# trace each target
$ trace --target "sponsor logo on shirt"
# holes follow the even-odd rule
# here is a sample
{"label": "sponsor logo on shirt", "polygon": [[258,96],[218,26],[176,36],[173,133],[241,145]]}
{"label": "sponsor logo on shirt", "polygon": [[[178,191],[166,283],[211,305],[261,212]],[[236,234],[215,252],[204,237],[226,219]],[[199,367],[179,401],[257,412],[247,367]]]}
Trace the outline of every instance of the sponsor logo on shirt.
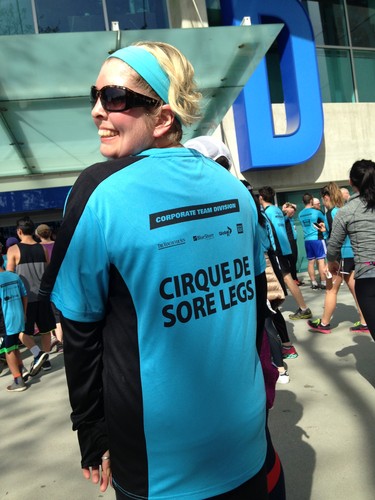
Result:
{"label": "sponsor logo on shirt", "polygon": [[193,241],[197,241],[213,239],[214,238],[214,234],[212,232],[211,234],[195,235],[193,237]]}
{"label": "sponsor logo on shirt", "polygon": [[158,250],[161,250],[165,249],[182,245],[186,244],[186,239],[182,238],[178,239],[177,239],[169,241],[158,243]]}
{"label": "sponsor logo on shirt", "polygon": [[227,227],[227,229],[223,231],[221,231],[219,232],[219,236],[225,236],[229,237],[232,233],[232,229],[229,227]]}

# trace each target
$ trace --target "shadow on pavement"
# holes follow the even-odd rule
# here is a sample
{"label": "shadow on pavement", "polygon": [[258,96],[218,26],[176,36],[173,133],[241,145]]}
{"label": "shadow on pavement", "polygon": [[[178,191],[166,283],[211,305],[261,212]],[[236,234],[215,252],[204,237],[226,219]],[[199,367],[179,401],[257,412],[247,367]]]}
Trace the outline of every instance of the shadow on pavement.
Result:
{"label": "shadow on pavement", "polygon": [[282,432],[283,439],[279,439],[275,448],[280,457],[283,467],[286,479],[287,499],[309,500],[311,496],[312,480],[314,473],[316,462],[316,454],[312,446],[308,444],[309,436],[303,428],[297,425],[303,415],[303,406],[298,401],[296,396],[293,392],[286,390],[277,392],[277,420],[272,419],[272,410],[270,413],[270,424],[271,436],[273,433],[273,429],[277,426],[277,433]]}

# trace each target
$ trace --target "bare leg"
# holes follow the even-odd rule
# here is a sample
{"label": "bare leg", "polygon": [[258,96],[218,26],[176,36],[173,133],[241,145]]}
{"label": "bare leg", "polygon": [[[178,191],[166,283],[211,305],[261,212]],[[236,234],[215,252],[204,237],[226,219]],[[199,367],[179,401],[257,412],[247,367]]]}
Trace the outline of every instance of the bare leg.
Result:
{"label": "bare leg", "polygon": [[34,347],[36,346],[36,344],[34,340],[31,335],[26,335],[26,334],[22,332],[19,334],[19,338],[26,348],[30,350]]}
{"label": "bare leg", "polygon": [[334,278],[332,289],[326,290],[323,315],[320,321],[325,325],[329,324],[337,303],[337,295],[341,285],[342,279],[341,275]]}
{"label": "bare leg", "polygon": [[326,280],[326,273],[325,275],[326,266],[325,259],[318,259],[317,262],[318,270],[320,275],[321,281],[325,282]]}
{"label": "bare leg", "polygon": [[42,334],[41,337],[41,341],[42,349],[43,351],[48,353],[50,351],[51,347],[51,332],[47,332],[49,333]]}
{"label": "bare leg", "polygon": [[10,352],[6,353],[6,359],[9,369],[11,372],[14,378],[20,377],[21,376],[20,369],[20,365],[22,365],[22,363],[20,355],[18,349]]}
{"label": "bare leg", "polygon": [[355,292],[355,286],[354,273],[353,271],[348,275],[344,274],[344,279],[349,289],[352,294],[355,301],[359,316],[360,321],[362,325],[366,325],[366,321],[363,315],[357,300]]}
{"label": "bare leg", "polygon": [[55,335],[57,339],[61,342],[63,342],[63,333],[61,325],[61,323],[56,323]]}
{"label": "bare leg", "polygon": [[305,302],[300,289],[296,283],[294,281],[290,273],[286,273],[288,274],[283,274],[285,284],[286,284],[292,295],[296,301],[300,309],[305,310],[307,309],[307,306]]}
{"label": "bare leg", "polygon": [[316,281],[315,273],[315,269],[314,267],[315,263],[315,259],[313,259],[308,261],[308,271],[309,277],[311,281],[312,282]]}

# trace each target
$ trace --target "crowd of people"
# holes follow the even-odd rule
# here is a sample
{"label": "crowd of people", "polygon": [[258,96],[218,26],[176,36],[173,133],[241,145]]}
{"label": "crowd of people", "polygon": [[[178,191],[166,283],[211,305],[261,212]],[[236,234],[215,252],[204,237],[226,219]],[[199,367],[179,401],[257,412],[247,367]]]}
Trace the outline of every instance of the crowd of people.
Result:
{"label": "crowd of people", "polygon": [[[17,240],[8,248],[6,268],[0,272],[2,314],[4,319],[2,348],[14,380],[7,390],[20,393],[27,388],[26,378],[51,368],[49,357],[52,331],[63,350],[73,426],[78,435],[83,476],[99,485],[103,493],[111,483],[119,500],[131,498],[164,498],[233,500],[247,498],[284,500],[286,496],[282,465],[272,443],[266,419],[274,401],[276,384],[290,382],[285,360],[299,356],[288,335],[288,327],[280,308],[289,292],[298,306],[290,321],[308,320],[308,327],[327,333],[341,279],[346,281],[358,305],[359,320],[356,331],[375,331],[373,307],[375,292],[375,163],[364,160],[354,163],[349,179],[356,194],[344,205],[342,192],[332,182],[322,189],[322,200],[327,210],[325,215],[312,195],[306,192],[299,218],[303,230],[311,288],[326,290],[325,314],[316,321],[304,297],[296,266],[298,255],[294,219],[298,206],[288,202],[280,209],[275,203],[275,190],[266,185],[255,191],[247,181],[241,182],[229,172],[233,161],[226,145],[206,136],[182,144],[183,128],[191,126],[199,117],[201,96],[194,81],[194,69],[177,48],[162,42],[139,42],[114,52],[104,61],[91,92],[92,115],[100,140],[100,151],[107,160],[83,170],[68,196],[62,225],[54,244],[45,224],[36,228],[27,216],[17,222]],[[20,342],[33,354],[30,369],[25,369],[18,351]],[[34,340],[35,327],[41,335],[41,347]]]}
{"label": "crowd of people", "polygon": [[[28,388],[27,382],[30,377],[35,377],[41,370],[50,371],[52,367],[49,358],[50,351],[62,352],[62,332],[58,332],[56,324],[60,324],[59,313],[51,302],[39,300],[39,289],[43,275],[50,261],[54,244],[51,238],[52,229],[44,223],[35,228],[33,221],[26,216],[17,221],[16,230],[17,237],[9,237],[5,244],[6,253],[0,257],[0,298],[1,302],[0,331],[1,340],[0,353],[0,368],[2,372],[7,364],[13,378],[13,383],[7,386],[8,392],[22,392]],[[28,349],[33,357],[29,370],[25,366],[19,351],[21,345]],[[36,335],[40,336],[40,342],[36,341]],[[58,341],[56,334],[61,336]]]}

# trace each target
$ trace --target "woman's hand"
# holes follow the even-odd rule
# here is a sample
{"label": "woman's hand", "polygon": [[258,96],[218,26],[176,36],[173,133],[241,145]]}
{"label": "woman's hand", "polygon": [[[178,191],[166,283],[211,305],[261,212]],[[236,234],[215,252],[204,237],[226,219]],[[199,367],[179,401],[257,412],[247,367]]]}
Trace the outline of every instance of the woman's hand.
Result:
{"label": "woman's hand", "polygon": [[328,262],[328,269],[331,273],[333,275],[338,275],[340,268],[340,263],[336,261],[332,262]]}
{"label": "woman's hand", "polygon": [[87,468],[83,468],[82,472],[85,479],[90,480],[95,484],[100,483],[100,491],[104,493],[107,489],[108,485],[112,485],[112,475],[111,470],[109,450],[107,450],[102,457],[102,462],[101,466],[94,466]]}

